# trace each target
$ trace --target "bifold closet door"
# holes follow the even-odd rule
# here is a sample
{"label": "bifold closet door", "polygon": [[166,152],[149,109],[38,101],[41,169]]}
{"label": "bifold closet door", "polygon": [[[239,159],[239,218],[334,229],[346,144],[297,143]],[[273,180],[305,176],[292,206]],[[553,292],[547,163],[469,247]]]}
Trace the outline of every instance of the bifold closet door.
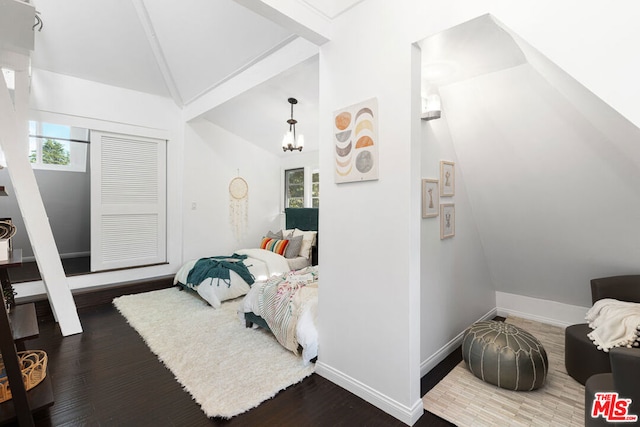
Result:
{"label": "bifold closet door", "polygon": [[96,131],[91,131],[91,271],[98,271],[161,263],[166,261],[166,141],[164,140]]}

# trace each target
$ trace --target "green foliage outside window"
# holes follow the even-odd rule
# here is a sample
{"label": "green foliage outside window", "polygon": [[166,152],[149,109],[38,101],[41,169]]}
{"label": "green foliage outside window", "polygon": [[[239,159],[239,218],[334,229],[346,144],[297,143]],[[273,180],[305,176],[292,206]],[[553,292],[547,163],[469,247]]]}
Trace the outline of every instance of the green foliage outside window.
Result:
{"label": "green foliage outside window", "polygon": [[319,172],[316,172],[312,174],[312,207],[317,208],[319,207]]}
{"label": "green foliage outside window", "polygon": [[303,200],[302,198],[296,199],[291,199],[290,197],[289,202],[289,206],[287,207],[294,208],[300,208],[304,207],[303,204]]}
{"label": "green foliage outside window", "polygon": [[[70,156],[69,151],[66,145],[54,139],[47,139],[42,145],[42,164],[67,165],[70,163]],[[30,163],[37,163],[37,151],[31,151],[30,156]]]}
{"label": "green foliage outside window", "polygon": [[[305,179],[304,168],[299,168],[297,169],[290,169],[285,171],[285,207],[296,208],[304,208],[305,184]],[[311,201],[312,207],[319,207],[319,173],[317,172],[312,173],[311,192]]]}
{"label": "green foliage outside window", "polygon": [[286,177],[286,185],[285,189],[286,193],[286,207],[296,208],[300,208],[304,207],[304,169],[294,169],[285,171]]}

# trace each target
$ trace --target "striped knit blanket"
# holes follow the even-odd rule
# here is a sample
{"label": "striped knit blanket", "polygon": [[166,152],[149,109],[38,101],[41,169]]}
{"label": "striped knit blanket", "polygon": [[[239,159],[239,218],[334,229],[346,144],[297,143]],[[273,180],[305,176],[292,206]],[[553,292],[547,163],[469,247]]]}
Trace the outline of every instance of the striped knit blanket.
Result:
{"label": "striped knit blanket", "polygon": [[298,342],[296,338],[296,326],[300,315],[306,303],[317,296],[318,267],[316,266],[271,277],[261,289],[258,299],[260,311],[259,315],[264,319],[280,344],[297,355],[298,351]]}

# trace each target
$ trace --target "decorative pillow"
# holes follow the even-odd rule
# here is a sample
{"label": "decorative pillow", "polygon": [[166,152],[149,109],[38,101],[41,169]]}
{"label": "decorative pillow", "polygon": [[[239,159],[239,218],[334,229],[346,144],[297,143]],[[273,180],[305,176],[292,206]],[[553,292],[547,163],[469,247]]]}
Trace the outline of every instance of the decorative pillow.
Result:
{"label": "decorative pillow", "polygon": [[283,256],[289,243],[289,240],[283,240],[275,239],[267,237],[263,237],[260,247],[262,249],[268,250]]}
{"label": "decorative pillow", "polygon": [[295,237],[287,237],[289,243],[286,249],[284,256],[287,258],[295,258],[299,256],[301,248],[303,244],[303,236],[297,236]]}
{"label": "decorative pillow", "polygon": [[294,236],[303,235],[303,240],[310,240],[312,246],[316,245],[316,241],[317,231],[304,231],[297,228],[293,230],[293,234]]}
{"label": "decorative pillow", "polygon": [[299,254],[307,259],[311,259],[311,247],[315,244],[317,233],[317,231],[303,231],[296,228],[293,232],[293,236],[295,237],[299,236],[303,236],[303,242]]}
{"label": "decorative pillow", "polygon": [[283,233],[281,229],[280,231],[279,231],[275,233],[271,231],[267,231],[269,232],[266,234],[266,237],[272,238],[274,239],[283,240]]}

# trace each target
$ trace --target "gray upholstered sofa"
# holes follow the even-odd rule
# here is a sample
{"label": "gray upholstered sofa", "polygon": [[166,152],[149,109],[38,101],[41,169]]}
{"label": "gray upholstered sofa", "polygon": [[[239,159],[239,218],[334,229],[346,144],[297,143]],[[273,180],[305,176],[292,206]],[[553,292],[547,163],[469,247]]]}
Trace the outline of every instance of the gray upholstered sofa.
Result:
{"label": "gray upholstered sofa", "polygon": [[[591,331],[587,323],[568,326],[565,331],[565,366],[568,374],[582,384],[586,383],[587,379],[595,374],[612,372],[608,353],[598,349],[586,335]],[[591,280],[592,303],[605,298],[613,298],[621,301],[636,302],[640,303],[640,275],[625,275],[595,279]],[[631,351],[640,352],[640,349],[632,349]]]}

